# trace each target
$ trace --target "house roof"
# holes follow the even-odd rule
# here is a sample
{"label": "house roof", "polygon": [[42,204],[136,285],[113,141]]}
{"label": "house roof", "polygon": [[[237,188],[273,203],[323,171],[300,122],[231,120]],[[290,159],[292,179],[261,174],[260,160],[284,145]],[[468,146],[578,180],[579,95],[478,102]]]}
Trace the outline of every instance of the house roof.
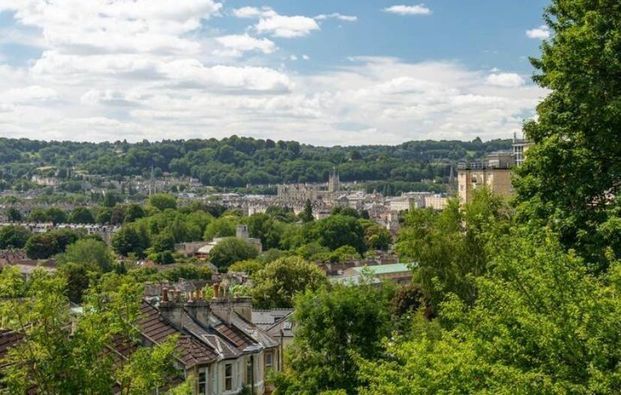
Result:
{"label": "house roof", "polygon": [[170,336],[179,335],[178,346],[180,350],[180,358],[186,366],[186,368],[201,364],[209,363],[218,359],[219,355],[217,351],[198,339],[186,332],[179,330],[164,319],[156,308],[144,300],[141,307],[141,316],[138,323],[141,334],[149,340],[157,343],[161,343],[167,340]]}
{"label": "house roof", "polygon": [[389,274],[407,272],[411,271],[410,266],[413,264],[397,263],[392,264],[375,265],[360,267],[355,267],[352,269],[360,275],[364,270],[368,270],[372,274],[374,275]]}
{"label": "house roof", "polygon": [[293,309],[289,308],[280,308],[278,309],[260,309],[252,310],[252,323],[261,329],[266,330],[272,327],[276,323],[293,312]]}
{"label": "house roof", "polygon": [[208,322],[197,320],[182,304],[177,307],[182,309],[180,323],[174,324],[166,319],[161,313],[156,306],[146,301],[143,301],[139,326],[142,335],[147,339],[156,343],[164,342],[168,337],[175,335],[179,336],[178,346],[181,350],[180,360],[185,364],[186,368],[201,364],[207,364],[217,360],[235,358],[253,349],[274,347],[279,344],[265,332],[252,323],[245,320],[236,312],[232,309],[225,317],[224,312],[209,308]]}

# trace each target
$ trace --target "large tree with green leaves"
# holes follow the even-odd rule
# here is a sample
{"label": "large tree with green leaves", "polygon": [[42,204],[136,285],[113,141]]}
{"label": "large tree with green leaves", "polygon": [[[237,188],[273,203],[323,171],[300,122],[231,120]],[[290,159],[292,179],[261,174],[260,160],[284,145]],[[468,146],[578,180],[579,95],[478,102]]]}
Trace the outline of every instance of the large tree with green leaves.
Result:
{"label": "large tree with green leaves", "polygon": [[525,227],[495,241],[489,271],[476,279],[478,297],[472,308],[455,296],[450,297],[443,303],[439,318],[431,322],[419,319],[408,337],[387,342],[384,358],[375,360],[369,359],[361,364],[363,377],[370,385],[360,392],[364,394],[505,393],[531,394],[609,394],[621,392],[621,372],[618,367],[621,356],[621,322],[617,319],[621,313],[621,264],[613,259],[608,274],[598,278],[588,273],[581,258],[572,253],[566,253],[549,231]]}
{"label": "large tree with green leaves", "polygon": [[305,292],[307,290],[314,291],[327,284],[327,280],[325,274],[320,270],[316,264],[308,262],[301,258],[296,256],[281,258],[269,263],[259,270],[253,276],[254,285],[252,290],[253,302],[258,308],[274,308],[291,307],[293,303],[293,299],[296,294]]}
{"label": "large tree with green leaves", "polygon": [[276,379],[279,394],[318,394],[324,391],[340,390],[347,394],[356,394],[358,386],[362,384],[358,375],[358,368],[354,358],[361,357],[373,360],[381,355],[381,340],[390,333],[391,325],[388,306],[389,296],[388,289],[367,283],[356,287],[337,285],[332,288],[324,287],[314,292],[309,291],[296,297],[294,319],[296,326],[295,340],[288,350],[285,372]]}
{"label": "large tree with green leaves", "polygon": [[[89,292],[82,312],[77,315],[71,313],[69,301],[65,295],[66,280],[62,275],[52,274],[37,270],[27,281],[15,269],[8,268],[0,272],[0,311],[5,329],[12,329],[22,336],[21,341],[11,349],[2,361],[3,367],[2,383],[9,393],[25,393],[34,388],[38,393],[51,394],[110,393],[117,382],[121,394],[144,394],[164,386],[171,372],[175,346],[174,340],[149,348],[141,348],[135,324],[139,313],[142,288],[127,277],[109,276]],[[107,348],[117,341],[130,342],[137,347],[136,351],[126,359],[117,357]]]}
{"label": "large tree with green leaves", "polygon": [[222,240],[209,251],[209,260],[220,269],[226,269],[233,263],[249,259],[256,258],[258,254],[257,248],[245,240],[234,237],[229,237]]}
{"label": "large tree with green leaves", "polygon": [[565,247],[575,249],[591,263],[597,271],[607,264],[602,248],[605,244],[612,247],[617,256],[621,256],[621,225],[618,220],[620,203],[615,197],[621,193],[621,6],[617,0],[584,1],[553,0],[545,13],[545,19],[552,33],[551,38],[543,42],[541,58],[531,60],[538,71],[533,79],[542,87],[551,91],[537,109],[538,118],[525,124],[525,134],[535,145],[528,150],[526,162],[518,171],[519,177],[516,181],[521,213],[526,220],[538,220],[553,227]]}
{"label": "large tree with green leaves", "polygon": [[452,293],[458,296],[467,303],[473,303],[477,293],[474,278],[486,273],[490,253],[486,249],[487,243],[497,237],[505,231],[509,223],[509,209],[506,203],[486,189],[479,189],[470,203],[462,207],[457,200],[452,200],[443,211],[437,212],[430,209],[413,209],[405,217],[405,223],[398,237],[397,250],[403,260],[415,262],[414,279],[420,285],[425,296],[436,309],[447,294]]}
{"label": "large tree with green leaves", "polygon": [[31,232],[27,228],[17,225],[9,225],[0,228],[0,249],[23,248],[27,241],[31,236]]}

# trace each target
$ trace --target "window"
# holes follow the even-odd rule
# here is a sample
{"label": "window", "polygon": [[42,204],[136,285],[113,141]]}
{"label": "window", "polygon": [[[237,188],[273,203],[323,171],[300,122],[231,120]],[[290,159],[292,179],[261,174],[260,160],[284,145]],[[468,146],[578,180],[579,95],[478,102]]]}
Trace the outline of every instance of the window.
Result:
{"label": "window", "polygon": [[225,390],[228,391],[233,389],[233,365],[230,363],[226,363],[228,364],[225,364],[224,374],[224,378]]}
{"label": "window", "polygon": [[271,369],[273,366],[273,356],[272,352],[266,352],[265,355],[265,365],[266,369]]}
{"label": "window", "polygon": [[254,380],[253,379],[253,364],[252,357],[248,357],[247,359],[246,370],[246,382],[247,384],[251,384]]}
{"label": "window", "polygon": [[199,369],[198,378],[198,394],[201,395],[206,395],[208,392],[208,388],[207,384],[208,380],[208,369],[206,366],[205,368],[201,368]]}

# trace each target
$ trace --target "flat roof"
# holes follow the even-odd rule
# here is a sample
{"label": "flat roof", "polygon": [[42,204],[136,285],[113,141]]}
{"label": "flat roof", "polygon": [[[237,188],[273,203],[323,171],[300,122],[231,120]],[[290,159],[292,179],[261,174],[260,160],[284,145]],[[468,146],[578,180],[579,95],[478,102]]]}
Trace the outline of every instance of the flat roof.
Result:
{"label": "flat roof", "polygon": [[369,270],[373,275],[386,274],[397,273],[411,271],[410,266],[415,264],[397,263],[393,264],[375,265],[360,267],[356,267],[352,269],[360,274],[364,269]]}

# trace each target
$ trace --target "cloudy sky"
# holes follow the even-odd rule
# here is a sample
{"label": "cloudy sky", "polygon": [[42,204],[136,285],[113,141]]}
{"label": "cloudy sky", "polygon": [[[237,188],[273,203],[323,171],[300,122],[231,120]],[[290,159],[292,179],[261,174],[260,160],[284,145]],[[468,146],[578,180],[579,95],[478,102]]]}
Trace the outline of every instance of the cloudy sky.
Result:
{"label": "cloudy sky", "polygon": [[233,134],[265,138],[295,140],[319,145],[393,144],[416,139],[462,139],[508,137],[519,130],[545,92],[533,85],[528,57],[538,55],[540,42],[550,36],[542,21],[543,0],[428,0],[424,3],[375,0],[0,0],[0,136],[59,140],[99,141],[225,137]]}

